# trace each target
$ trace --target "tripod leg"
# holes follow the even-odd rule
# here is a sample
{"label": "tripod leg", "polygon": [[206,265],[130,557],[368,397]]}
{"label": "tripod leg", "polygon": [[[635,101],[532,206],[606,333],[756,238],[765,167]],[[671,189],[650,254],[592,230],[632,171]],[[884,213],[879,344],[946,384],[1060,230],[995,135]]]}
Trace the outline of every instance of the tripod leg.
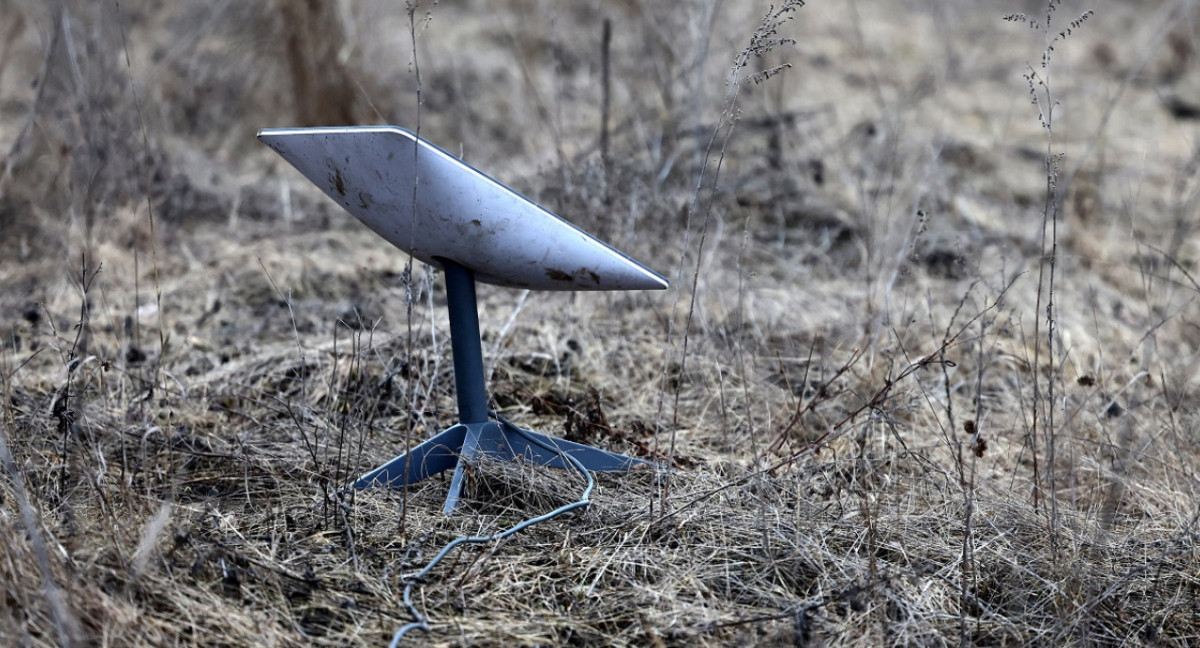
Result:
{"label": "tripod leg", "polygon": [[375,483],[393,488],[399,488],[419,481],[453,467],[456,463],[467,432],[466,426],[458,424],[423,442],[406,453],[398,456],[380,467],[365,474],[354,483],[355,488],[360,490]]}
{"label": "tripod leg", "polygon": [[510,455],[504,448],[504,433],[499,425],[487,421],[487,423],[471,423],[458,425],[466,430],[458,463],[454,474],[443,510],[446,515],[452,513],[460,498],[466,469],[475,464],[477,459],[486,454],[501,459],[509,459]]}
{"label": "tripod leg", "polygon": [[[641,467],[648,468],[654,465],[650,462],[611,452],[520,428],[505,420],[504,424],[504,439],[507,443],[513,456],[518,456],[538,464],[561,469],[571,469],[570,465],[560,454],[568,454],[579,461],[587,470],[605,472],[625,471]],[[552,452],[544,446],[557,449],[557,452]]]}

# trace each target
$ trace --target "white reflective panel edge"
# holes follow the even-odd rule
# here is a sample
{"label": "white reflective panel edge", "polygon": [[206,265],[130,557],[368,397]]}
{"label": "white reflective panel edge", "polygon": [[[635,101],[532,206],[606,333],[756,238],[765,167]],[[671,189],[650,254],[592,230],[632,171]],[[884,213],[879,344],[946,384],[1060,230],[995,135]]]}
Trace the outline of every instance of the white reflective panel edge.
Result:
{"label": "white reflective panel edge", "polygon": [[499,285],[540,290],[639,290],[668,288],[668,281],[652,270],[405,129],[392,126],[263,129],[257,136],[335,201],[392,244],[425,262],[441,268],[440,259],[449,259],[473,270],[478,280]]}

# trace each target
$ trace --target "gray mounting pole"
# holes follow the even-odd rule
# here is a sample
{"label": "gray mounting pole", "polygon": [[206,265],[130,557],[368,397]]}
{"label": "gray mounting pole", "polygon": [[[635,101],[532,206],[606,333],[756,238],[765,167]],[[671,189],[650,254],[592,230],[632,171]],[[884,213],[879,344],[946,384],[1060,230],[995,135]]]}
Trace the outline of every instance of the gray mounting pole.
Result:
{"label": "gray mounting pole", "polygon": [[[497,454],[504,434],[498,424],[489,422],[474,272],[470,269],[448,259],[441,259],[445,276],[457,401],[461,428],[465,428],[460,455],[444,506],[444,513],[449,514],[453,511],[461,494],[466,468],[484,454]],[[497,450],[491,452],[482,445],[486,443]]]}
{"label": "gray mounting pole", "polygon": [[477,303],[475,279],[473,271],[452,261],[442,259],[446,286],[456,391],[460,422],[465,424],[484,423],[489,421]]}

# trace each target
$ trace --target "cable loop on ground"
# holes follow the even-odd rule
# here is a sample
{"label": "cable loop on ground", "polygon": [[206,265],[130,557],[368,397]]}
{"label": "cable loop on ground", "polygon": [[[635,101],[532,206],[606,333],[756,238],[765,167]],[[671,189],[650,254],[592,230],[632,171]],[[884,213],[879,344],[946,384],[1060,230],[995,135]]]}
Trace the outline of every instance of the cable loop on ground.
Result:
{"label": "cable loop on ground", "polygon": [[520,435],[529,442],[550,452],[557,453],[586,479],[587,485],[577,501],[564,505],[544,514],[528,519],[497,533],[484,536],[460,536],[447,544],[419,571],[409,576],[404,577],[405,583],[403,602],[414,621],[403,626],[397,630],[388,648],[396,648],[407,633],[415,629],[429,631],[430,627],[426,618],[420,612],[412,601],[412,592],[414,585],[424,581],[427,575],[453,550],[463,544],[480,544],[502,540],[534,525],[553,519],[573,510],[587,507],[590,503],[590,498],[595,486],[595,481],[592,475],[577,459],[566,453],[562,449],[543,441],[532,431],[517,426],[493,410],[489,415],[510,432]]}

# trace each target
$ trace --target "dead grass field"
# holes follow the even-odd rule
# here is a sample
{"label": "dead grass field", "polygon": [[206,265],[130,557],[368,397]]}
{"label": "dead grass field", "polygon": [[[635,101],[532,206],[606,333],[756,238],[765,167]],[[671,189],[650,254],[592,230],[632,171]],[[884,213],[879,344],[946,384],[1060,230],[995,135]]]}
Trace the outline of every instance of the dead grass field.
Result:
{"label": "dead grass field", "polygon": [[[762,34],[766,3],[632,0],[600,4],[521,0],[405,5],[381,1],[111,2],[0,0],[0,633],[0,645],[209,646],[384,645],[411,619],[401,599],[407,579],[456,536],[493,533],[576,498],[580,476],[519,465],[480,465],[459,515],[440,515],[448,477],[402,492],[346,490],[352,478],[456,420],[440,278],[368,232],[253,138],[259,127],[352,123],[403,124],[652,266],[673,281],[668,293],[550,294],[481,287],[481,319],[493,406],[518,424],[662,462],[668,469],[598,477],[591,507],[493,543],[460,548],[412,591],[431,628],[401,642],[464,646],[969,645],[1200,646],[1200,153],[1200,25],[1194,0],[1054,4],[1051,37],[1090,8],[1097,11],[1041,62],[1047,34],[1001,16],[1020,11],[1044,21],[1041,0],[808,2]],[[604,113],[604,21],[611,22],[609,110]],[[1027,73],[1047,83],[1032,104]],[[756,47],[732,85],[731,65]]]}

